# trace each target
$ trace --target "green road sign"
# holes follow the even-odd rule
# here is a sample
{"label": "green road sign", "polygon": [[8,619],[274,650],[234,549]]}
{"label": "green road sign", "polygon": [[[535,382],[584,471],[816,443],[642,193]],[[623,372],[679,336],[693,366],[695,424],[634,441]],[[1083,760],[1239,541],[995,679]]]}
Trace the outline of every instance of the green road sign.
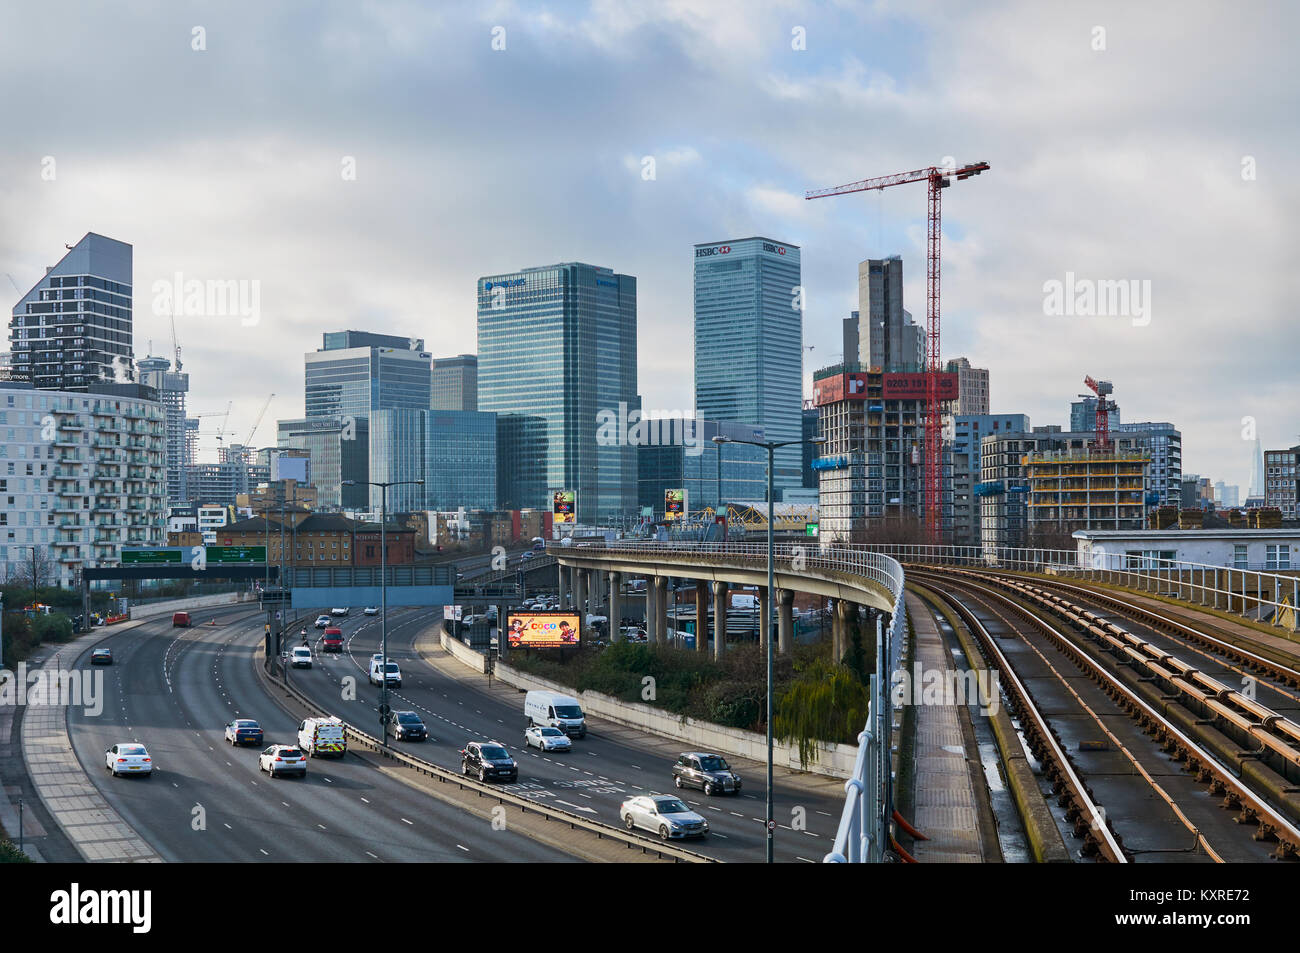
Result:
{"label": "green road sign", "polygon": [[810,537],[817,536],[819,531],[819,524],[814,522],[806,523],[806,535]]}
{"label": "green road sign", "polygon": [[206,551],[207,563],[264,563],[266,559],[266,546],[258,546],[238,547],[232,546],[207,546]]}
{"label": "green road sign", "polygon": [[137,549],[121,548],[121,561],[122,565],[141,564],[161,564],[170,563],[177,564],[182,562],[182,553],[179,548],[169,549]]}

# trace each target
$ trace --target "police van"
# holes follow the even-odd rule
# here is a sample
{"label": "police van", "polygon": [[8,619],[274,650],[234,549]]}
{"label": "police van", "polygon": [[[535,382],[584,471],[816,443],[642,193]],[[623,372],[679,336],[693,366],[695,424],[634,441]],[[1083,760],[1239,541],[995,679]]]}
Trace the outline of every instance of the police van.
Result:
{"label": "police van", "polygon": [[298,745],[312,757],[327,756],[342,757],[346,752],[346,741],[343,722],[335,716],[321,718],[308,718],[301,723],[298,730]]}

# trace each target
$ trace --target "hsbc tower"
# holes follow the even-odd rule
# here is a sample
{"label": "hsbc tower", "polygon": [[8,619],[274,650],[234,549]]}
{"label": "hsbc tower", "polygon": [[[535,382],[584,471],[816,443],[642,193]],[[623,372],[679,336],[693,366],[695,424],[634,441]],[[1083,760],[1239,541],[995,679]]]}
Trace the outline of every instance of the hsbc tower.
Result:
{"label": "hsbc tower", "polygon": [[[694,245],[694,325],[695,409],[698,417],[763,427],[769,441],[799,440],[802,435],[802,296],[799,246],[766,238],[754,237]],[[802,451],[798,445],[776,450],[774,484],[777,493],[802,486]]]}

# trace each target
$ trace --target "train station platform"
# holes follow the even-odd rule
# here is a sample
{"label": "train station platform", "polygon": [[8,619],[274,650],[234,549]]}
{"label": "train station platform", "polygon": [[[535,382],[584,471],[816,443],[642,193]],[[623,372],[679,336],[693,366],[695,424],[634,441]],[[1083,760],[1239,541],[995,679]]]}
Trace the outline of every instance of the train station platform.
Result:
{"label": "train station platform", "polygon": [[[989,856],[981,831],[987,830],[992,818],[983,810],[974,785],[980,766],[972,731],[961,722],[968,717],[963,698],[952,704],[914,703],[915,722],[913,762],[913,816],[906,819],[929,840],[917,841],[910,852],[921,863],[976,863],[1001,861],[1001,856]],[[956,671],[950,651],[927,604],[910,591],[905,596],[914,634],[913,673],[919,664],[921,673]]]}

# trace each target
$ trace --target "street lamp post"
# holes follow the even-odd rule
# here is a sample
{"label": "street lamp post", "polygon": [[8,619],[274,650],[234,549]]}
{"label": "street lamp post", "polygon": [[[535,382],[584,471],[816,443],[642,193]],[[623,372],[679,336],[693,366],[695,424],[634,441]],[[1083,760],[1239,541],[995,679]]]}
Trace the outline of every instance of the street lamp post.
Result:
{"label": "street lamp post", "polygon": [[[386,496],[388,488],[403,485],[424,485],[424,479],[411,481],[392,481],[386,482],[366,481],[369,486],[381,488],[381,576],[380,580],[381,598],[381,656],[380,689],[380,714],[382,737],[382,745],[387,746],[389,715],[387,680],[387,662],[386,591],[387,587],[386,568]],[[347,480],[341,485],[354,485],[359,481]]]}
{"label": "street lamp post", "polygon": [[774,566],[774,450],[783,447],[807,444],[820,445],[826,443],[825,438],[776,442],[740,440],[720,435],[711,438],[718,445],[733,442],[765,448],[767,453],[767,610],[761,623],[766,645],[766,863],[774,863],[774,834],[775,826],[773,796],[773,754],[774,660],[772,615],[775,607]]}

